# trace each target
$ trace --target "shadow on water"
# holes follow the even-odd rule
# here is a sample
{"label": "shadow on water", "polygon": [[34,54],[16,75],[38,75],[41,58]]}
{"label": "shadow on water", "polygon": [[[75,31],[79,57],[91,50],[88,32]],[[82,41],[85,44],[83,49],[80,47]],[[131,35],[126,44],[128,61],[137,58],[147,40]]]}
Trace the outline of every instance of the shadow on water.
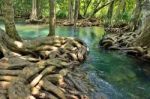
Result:
{"label": "shadow on water", "polygon": [[[145,70],[140,67],[145,67],[149,66],[149,64],[140,62],[139,61],[127,56],[120,52],[116,52],[108,51],[103,50],[98,47],[98,43],[99,41],[102,37],[104,33],[104,31],[102,27],[88,27],[76,28],[76,30],[75,31],[73,27],[68,27],[58,26],[56,30],[56,35],[67,37],[68,36],[77,37],[85,41],[89,47],[90,51],[88,58],[84,64],[83,65],[83,69],[88,72],[87,73],[90,80],[96,87],[96,92],[91,94],[96,97],[92,98],[95,99],[100,99],[99,95],[101,92],[105,94],[105,96],[106,94],[108,99],[150,99],[150,81],[147,76],[147,74],[144,74],[146,70]],[[21,23],[17,25],[17,29],[20,35],[25,39],[32,39],[34,38],[46,36],[48,33],[48,26],[44,25],[29,25],[21,24]],[[4,25],[0,25],[0,27],[4,29]]]}

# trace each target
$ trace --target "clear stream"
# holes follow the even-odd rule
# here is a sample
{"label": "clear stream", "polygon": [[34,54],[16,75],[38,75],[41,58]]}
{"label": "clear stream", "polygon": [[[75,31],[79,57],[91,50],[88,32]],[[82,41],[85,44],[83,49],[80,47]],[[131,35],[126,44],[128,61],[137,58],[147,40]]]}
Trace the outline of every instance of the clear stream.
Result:
{"label": "clear stream", "polygon": [[[58,26],[56,29],[56,35],[62,36],[66,37],[67,36],[77,37],[85,41],[89,47],[90,51],[88,58],[84,64],[83,63],[83,68],[87,73],[91,83],[95,85],[97,89],[95,93],[93,93],[93,99],[100,99],[100,93],[104,93],[107,97],[109,99],[150,99],[150,77],[147,76],[143,70],[142,66],[146,67],[148,66],[150,67],[148,63],[143,62],[139,62],[139,61],[133,58],[127,56],[121,52],[107,51],[100,49],[98,46],[99,41],[104,33],[104,31],[102,27],[86,27],[78,28],[77,27],[76,32],[73,27],[64,27]],[[46,25],[28,25],[21,23],[17,23],[17,29],[21,37],[25,39],[33,39],[33,38],[46,36],[48,33],[48,26]],[[4,29],[4,25],[1,23],[0,27]]]}

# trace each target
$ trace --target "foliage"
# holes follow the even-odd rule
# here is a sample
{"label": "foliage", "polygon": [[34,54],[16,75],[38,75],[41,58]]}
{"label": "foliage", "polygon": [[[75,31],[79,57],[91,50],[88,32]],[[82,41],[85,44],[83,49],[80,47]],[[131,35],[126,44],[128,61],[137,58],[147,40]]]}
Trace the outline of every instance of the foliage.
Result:
{"label": "foliage", "polygon": [[[93,16],[91,16],[94,11],[99,7],[100,7],[105,4],[111,1],[112,0],[80,0],[80,11],[79,11],[81,16],[85,18],[91,17],[95,17],[100,19],[104,21],[104,23],[106,19],[107,20],[108,5],[104,7],[103,8],[98,10]],[[123,21],[130,22],[131,18],[132,15],[135,7],[135,4],[136,0],[113,0],[115,1],[113,14],[112,21],[118,21],[116,22]],[[14,0],[15,15],[18,16],[26,17],[30,15],[32,7],[32,0]],[[56,0],[57,3],[56,8],[56,14],[57,18],[68,18],[68,1],[70,0]],[[43,17],[48,17],[49,13],[49,0],[37,0],[39,3],[38,7],[39,5],[41,12],[41,13]],[[121,7],[119,2],[122,2],[120,1],[125,1],[125,8]],[[1,2],[4,0],[0,0],[0,11],[1,13],[2,8],[2,4]],[[119,10],[119,14],[117,14],[118,12]],[[124,13],[123,11],[124,9]]]}

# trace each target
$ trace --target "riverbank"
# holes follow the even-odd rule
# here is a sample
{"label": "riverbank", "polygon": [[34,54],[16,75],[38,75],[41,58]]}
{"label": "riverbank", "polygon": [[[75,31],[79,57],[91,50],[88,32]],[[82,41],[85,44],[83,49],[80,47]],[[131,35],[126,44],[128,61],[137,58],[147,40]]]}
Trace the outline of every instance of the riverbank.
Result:
{"label": "riverbank", "polygon": [[143,47],[141,46],[135,46],[134,43],[136,39],[140,36],[140,33],[138,29],[137,31],[133,32],[126,32],[110,33],[106,34],[103,38],[99,43],[100,46],[106,49],[111,50],[120,50],[128,54],[129,55],[135,56],[137,58],[141,60],[143,60],[149,62],[150,62],[150,49],[144,46]]}
{"label": "riverbank", "polygon": [[[74,32],[74,27],[66,26],[57,26],[56,29],[56,35],[63,37],[76,37],[81,39],[86,43],[90,50],[90,52],[87,59],[84,64],[80,64],[82,65],[78,67],[83,69],[84,70],[78,73],[82,73],[89,72],[86,74],[86,78],[90,79],[90,83],[95,86],[96,90],[93,95],[93,99],[97,99],[94,97],[98,97],[102,93],[106,94],[107,97],[113,99],[129,99],[140,98],[149,99],[150,95],[149,93],[150,91],[150,87],[149,89],[150,84],[148,78],[150,77],[143,71],[147,71],[150,70],[150,69],[147,69],[149,65],[148,63],[139,61],[132,57],[130,57],[119,51],[108,51],[101,49],[98,48],[98,44],[100,39],[101,39],[104,34],[104,28],[102,27],[77,27],[75,31]],[[22,38],[27,39],[33,39],[47,36],[48,34],[48,25],[36,25],[30,24],[30,25],[19,22],[16,25],[18,32]],[[0,25],[3,29],[4,27],[3,23]],[[94,88],[93,86],[92,89]]]}
{"label": "riverbank", "polygon": [[[77,20],[76,25],[76,26],[81,27],[85,27],[96,26],[100,26],[101,24],[100,20],[95,18],[90,18],[92,19],[81,19]],[[56,25],[59,26],[74,26],[74,23],[73,22],[69,22],[68,19],[57,19],[56,21]],[[24,21],[28,24],[49,24],[49,19],[47,18],[43,18],[45,19],[35,20],[29,20],[31,19]]]}
{"label": "riverbank", "polygon": [[[14,39],[9,38],[2,29],[0,32],[1,34],[0,38],[1,42],[0,47],[0,52],[2,53],[2,57],[0,59],[0,69],[1,67],[0,74],[0,85],[1,89],[0,94],[0,98],[3,99],[7,98],[12,99],[27,99],[25,98],[34,99],[39,98],[43,99],[48,98],[59,99],[57,98],[66,99],[88,99],[88,94],[89,90],[77,76],[73,76],[76,72],[73,73],[73,70],[78,66],[86,59],[87,53],[87,47],[84,42],[76,38],[52,37],[43,38],[32,40],[27,41],[25,42],[17,42],[17,44],[20,43],[19,44],[23,43],[23,48],[19,48],[12,43]],[[3,41],[2,38],[9,39],[9,41]],[[8,48],[9,43],[11,46],[15,47],[15,49],[10,47]],[[5,53],[7,53],[9,48],[9,55]],[[4,44],[4,42],[7,42],[7,45]]]}

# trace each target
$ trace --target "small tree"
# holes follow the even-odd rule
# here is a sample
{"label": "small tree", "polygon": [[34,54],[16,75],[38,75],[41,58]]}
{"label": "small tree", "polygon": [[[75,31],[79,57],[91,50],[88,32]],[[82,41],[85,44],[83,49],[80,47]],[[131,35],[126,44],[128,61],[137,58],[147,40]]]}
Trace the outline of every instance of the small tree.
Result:
{"label": "small tree", "polygon": [[32,11],[30,17],[31,20],[37,20],[38,19],[37,12],[37,0],[32,0]]}
{"label": "small tree", "polygon": [[74,24],[76,27],[76,21],[77,23],[79,13],[80,5],[80,0],[75,0],[75,5],[74,18]]}
{"label": "small tree", "polygon": [[111,21],[113,13],[115,0],[114,1],[113,0],[109,6],[107,14],[107,20],[108,18],[107,24],[110,24],[111,26]]}
{"label": "small tree", "polygon": [[50,11],[49,14],[49,32],[48,36],[52,36],[55,35],[55,23],[56,19],[55,10],[55,0],[49,0]]}
{"label": "small tree", "polygon": [[73,23],[73,12],[74,2],[73,1],[75,0],[68,0],[68,9],[69,7],[68,12],[69,22],[72,23]]}

